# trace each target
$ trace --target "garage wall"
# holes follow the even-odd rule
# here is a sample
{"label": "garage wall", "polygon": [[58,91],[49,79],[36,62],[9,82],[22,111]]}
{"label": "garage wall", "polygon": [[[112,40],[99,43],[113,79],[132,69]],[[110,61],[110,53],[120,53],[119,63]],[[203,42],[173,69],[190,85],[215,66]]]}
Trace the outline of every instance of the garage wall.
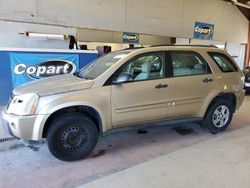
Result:
{"label": "garage wall", "polygon": [[[98,30],[90,29],[77,29],[77,37],[78,41],[85,42],[93,42],[91,41],[100,42],[113,43],[122,44],[123,42],[123,32],[109,31]],[[145,45],[151,45],[170,44],[171,42],[171,38],[169,37],[153,35],[150,35],[140,34],[139,39],[139,43]]]}
{"label": "garage wall", "polygon": [[[53,31],[57,33],[64,32],[65,34],[74,33],[74,28],[88,28],[117,31],[126,31],[167,36],[183,37],[192,38],[193,34],[194,22],[197,21],[207,22],[215,24],[215,29],[214,40],[226,41],[242,43],[247,41],[248,25],[248,21],[236,7],[231,4],[221,0],[138,0],[71,0],[14,0],[8,1],[4,0],[0,0],[0,25],[1,36],[4,31],[4,36],[0,37],[0,46],[14,46],[16,39],[21,40],[19,35],[15,31],[28,31],[48,32]],[[12,21],[25,22],[18,25],[10,25]],[[37,44],[29,43],[28,46],[32,45],[36,46]],[[40,26],[45,23],[47,26]],[[5,32],[10,30],[11,33]],[[19,45],[23,45],[21,42]]]}
{"label": "garage wall", "polygon": [[245,50],[246,46],[245,44],[231,43],[227,43],[226,47],[226,51],[232,56],[237,63],[239,67],[243,70],[244,68]]}

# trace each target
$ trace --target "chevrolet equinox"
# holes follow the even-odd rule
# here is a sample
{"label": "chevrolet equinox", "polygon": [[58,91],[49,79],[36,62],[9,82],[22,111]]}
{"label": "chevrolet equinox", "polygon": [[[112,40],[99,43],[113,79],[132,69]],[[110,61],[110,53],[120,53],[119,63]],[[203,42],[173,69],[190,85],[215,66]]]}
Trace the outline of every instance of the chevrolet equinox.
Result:
{"label": "chevrolet equinox", "polygon": [[4,109],[2,113],[9,131],[13,135],[24,140],[40,141],[46,139],[49,150],[56,158],[66,161],[79,160],[89,155],[94,148],[100,135],[125,127],[152,125],[194,121],[199,122],[210,132],[214,134],[224,131],[229,125],[236,110],[241,106],[244,96],[244,75],[235,62],[225,51],[209,46],[156,46],[146,48],[122,50],[110,53],[96,60],[74,74],[68,74],[51,77],[28,83],[14,89],[9,103]]}

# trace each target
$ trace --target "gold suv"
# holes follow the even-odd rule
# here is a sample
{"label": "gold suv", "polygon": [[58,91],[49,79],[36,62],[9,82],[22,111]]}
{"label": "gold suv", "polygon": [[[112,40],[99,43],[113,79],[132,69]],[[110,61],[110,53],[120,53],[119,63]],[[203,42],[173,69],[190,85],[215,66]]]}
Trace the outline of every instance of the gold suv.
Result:
{"label": "gold suv", "polygon": [[62,75],[48,78],[29,83],[14,90],[9,104],[3,111],[2,115],[11,134],[25,140],[40,141],[46,138],[49,149],[54,156],[61,160],[70,161],[85,158],[93,149],[98,141],[98,136],[127,126],[154,125],[192,121],[200,122],[212,133],[218,133],[224,131],[229,125],[236,110],[241,106],[244,96],[244,75],[231,57],[225,52],[214,47],[204,46],[159,46],[146,48],[131,49],[113,52],[98,59],[75,74]]}

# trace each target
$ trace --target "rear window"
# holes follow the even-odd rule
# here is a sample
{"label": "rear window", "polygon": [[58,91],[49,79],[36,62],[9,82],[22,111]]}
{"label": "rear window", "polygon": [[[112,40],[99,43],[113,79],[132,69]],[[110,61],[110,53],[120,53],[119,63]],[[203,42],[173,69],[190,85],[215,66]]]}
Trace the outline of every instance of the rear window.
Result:
{"label": "rear window", "polygon": [[237,66],[234,63],[228,56],[222,53],[216,52],[208,52],[208,53],[212,58],[218,66],[222,72],[237,72],[238,70]]}

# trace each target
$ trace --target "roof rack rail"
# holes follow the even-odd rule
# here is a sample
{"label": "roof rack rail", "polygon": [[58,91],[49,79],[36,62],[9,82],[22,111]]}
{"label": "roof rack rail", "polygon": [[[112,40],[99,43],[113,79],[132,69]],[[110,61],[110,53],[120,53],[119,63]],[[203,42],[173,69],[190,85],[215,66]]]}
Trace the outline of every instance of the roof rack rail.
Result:
{"label": "roof rack rail", "polygon": [[173,46],[188,47],[188,46],[195,47],[206,47],[215,48],[219,48],[217,46],[213,45],[200,45],[186,44],[176,44],[178,45],[174,44],[163,44],[159,45],[153,45],[149,47],[154,47],[169,46]]}
{"label": "roof rack rail", "polygon": [[126,48],[122,50],[133,50],[145,48],[146,47],[134,47],[132,48]]}

